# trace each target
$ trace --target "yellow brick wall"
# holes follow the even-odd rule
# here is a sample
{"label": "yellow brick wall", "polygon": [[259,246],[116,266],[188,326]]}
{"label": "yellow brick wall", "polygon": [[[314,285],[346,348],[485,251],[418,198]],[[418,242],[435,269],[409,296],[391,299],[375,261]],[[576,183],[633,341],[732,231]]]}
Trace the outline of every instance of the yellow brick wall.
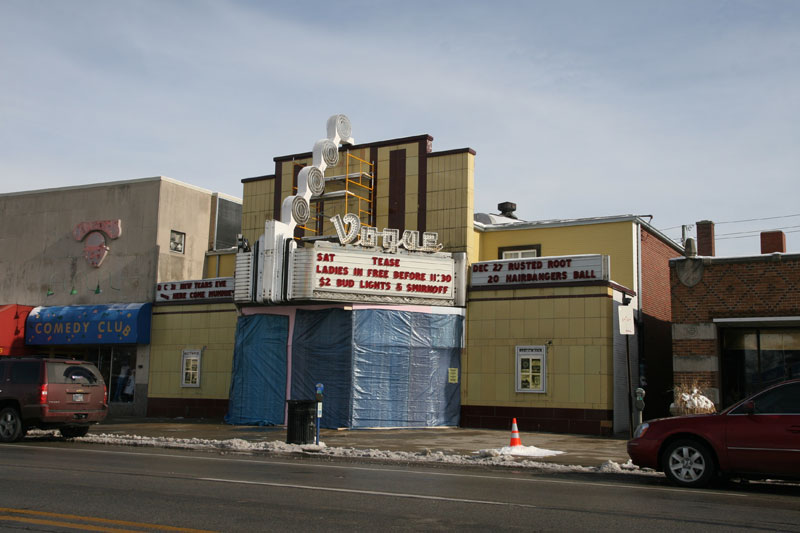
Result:
{"label": "yellow brick wall", "polygon": [[[227,399],[230,385],[237,318],[236,309],[233,304],[210,304],[204,305],[155,306],[152,314],[149,388],[148,397],[159,398],[182,398]],[[183,349],[202,350],[200,387],[181,387],[182,353]]]}
{"label": "yellow brick wall", "polygon": [[[472,292],[467,310],[466,345],[462,359],[462,404],[554,408],[613,409],[613,371],[612,350],[613,342],[611,289],[604,287],[559,287],[553,288]],[[519,345],[547,345],[546,366],[546,393],[515,393],[515,347]]]}
{"label": "yellow brick wall", "polygon": [[236,250],[226,253],[216,253],[206,255],[206,264],[204,270],[205,274],[204,278],[233,277],[235,273],[235,266]]}
{"label": "yellow brick wall", "polygon": [[[474,191],[474,154],[465,152],[427,156],[427,231],[438,232],[445,251],[476,253],[478,242],[473,233]],[[377,147],[377,161],[371,162],[371,150],[369,146],[350,150],[351,158],[346,157],[346,152],[340,152],[340,162],[334,167],[326,168],[326,178],[369,169],[367,164],[360,162],[374,163],[377,170],[375,205],[376,227],[380,230],[389,227],[389,197],[390,153],[396,150],[406,150],[406,171],[405,228],[412,230],[417,229],[419,197],[419,141]],[[243,235],[252,243],[262,234],[266,217],[272,216],[274,199],[272,191],[275,186],[275,179],[263,179],[243,183]],[[351,198],[346,200],[326,200],[324,204],[323,235],[334,235],[335,231],[328,218],[334,214],[358,213],[363,224],[370,220],[366,212],[358,210],[367,207]],[[283,161],[280,166],[281,182],[281,199],[293,194],[292,186],[295,166],[311,164],[310,157],[293,161]],[[326,193],[342,190],[345,186],[342,182],[332,181],[326,183]],[[350,183],[348,189],[368,199],[369,190]],[[314,227],[314,221],[309,221],[309,227]],[[312,217],[315,212],[312,202]]]}
{"label": "yellow brick wall", "polygon": [[427,161],[427,231],[439,232],[439,240],[444,246],[444,251],[453,252],[465,252],[469,255],[474,254],[475,241],[473,233],[474,193],[474,154],[466,152],[438,156],[434,154]]}
{"label": "yellow brick wall", "polygon": [[260,179],[243,183],[242,232],[243,236],[252,244],[264,233],[264,221],[272,216],[274,197],[273,191],[274,187],[274,179]]}
{"label": "yellow brick wall", "polygon": [[617,283],[635,290],[638,274],[635,270],[635,259],[636,225],[630,221],[568,226],[485,232],[480,233],[479,261],[498,260],[498,249],[503,247],[541,244],[541,256],[552,256],[586,254],[603,254],[611,256],[611,279]]}

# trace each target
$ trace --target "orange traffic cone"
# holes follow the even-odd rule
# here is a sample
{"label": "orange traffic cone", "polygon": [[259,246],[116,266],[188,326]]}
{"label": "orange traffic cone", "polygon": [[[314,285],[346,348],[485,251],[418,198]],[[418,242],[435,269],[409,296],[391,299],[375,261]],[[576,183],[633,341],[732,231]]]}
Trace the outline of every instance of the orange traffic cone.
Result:
{"label": "orange traffic cone", "polygon": [[516,418],[513,418],[512,427],[512,432],[510,442],[510,447],[520,446],[522,445],[518,430]]}

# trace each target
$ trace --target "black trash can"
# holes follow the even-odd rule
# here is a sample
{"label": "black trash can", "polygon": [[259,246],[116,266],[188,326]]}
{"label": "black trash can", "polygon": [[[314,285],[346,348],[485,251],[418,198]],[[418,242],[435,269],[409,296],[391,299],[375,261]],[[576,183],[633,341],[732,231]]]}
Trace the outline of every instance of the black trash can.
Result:
{"label": "black trash can", "polygon": [[316,430],[315,420],[316,416],[316,400],[287,400],[288,410],[287,435],[286,442],[290,444],[311,444],[315,442]]}

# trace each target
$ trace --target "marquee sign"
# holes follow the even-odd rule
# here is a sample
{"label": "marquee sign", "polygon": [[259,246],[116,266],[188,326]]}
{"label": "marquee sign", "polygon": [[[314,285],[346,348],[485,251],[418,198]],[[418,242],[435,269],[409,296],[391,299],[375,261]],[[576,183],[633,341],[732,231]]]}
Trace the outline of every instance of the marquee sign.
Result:
{"label": "marquee sign", "polygon": [[278,304],[296,300],[339,300],[365,302],[440,305],[465,305],[465,254],[442,253],[437,233],[386,228],[382,230],[362,224],[356,213],[334,214],[330,219],[335,230],[338,243],[318,240],[311,246],[299,248],[294,239],[294,228],[308,222],[311,198],[323,195],[325,188],[325,169],[337,165],[340,143],[353,144],[349,119],[343,115],[333,115],[327,121],[327,137],[316,142],[312,151],[312,164],[302,168],[297,175],[297,194],[286,197],[282,202],[280,220],[265,220],[264,230],[253,250],[241,244],[237,255],[234,301],[244,303],[253,301],[264,304]]}
{"label": "marquee sign", "polygon": [[178,281],[161,283],[156,285],[156,302],[178,302],[208,300],[232,300],[234,292],[234,278],[210,278],[212,279]]}
{"label": "marquee sign", "polygon": [[577,255],[571,256],[547,257],[489,261],[473,263],[471,267],[470,287],[484,287],[575,282],[610,279],[610,257],[606,255]]}
{"label": "marquee sign", "polygon": [[399,252],[392,254],[323,242],[316,242],[314,248],[296,250],[292,253],[291,288],[290,299],[331,299],[338,300],[403,302],[426,300],[440,304],[453,303],[456,278],[454,262],[450,254],[415,254]]}

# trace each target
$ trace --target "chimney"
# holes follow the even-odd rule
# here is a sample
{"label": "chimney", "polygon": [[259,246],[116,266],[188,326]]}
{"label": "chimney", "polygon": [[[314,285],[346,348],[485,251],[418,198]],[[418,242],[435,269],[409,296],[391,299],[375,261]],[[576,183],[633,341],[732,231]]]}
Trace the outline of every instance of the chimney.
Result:
{"label": "chimney", "polygon": [[766,231],[761,233],[760,237],[761,243],[761,254],[782,253],[786,253],[786,241],[785,234],[781,231]]}
{"label": "chimney", "polygon": [[508,218],[516,219],[518,218],[514,213],[517,207],[515,203],[509,202],[504,202],[497,205],[501,215]]}
{"label": "chimney", "polygon": [[715,247],[714,224],[711,220],[705,220],[696,222],[697,244],[697,253],[701,256],[715,256]]}

